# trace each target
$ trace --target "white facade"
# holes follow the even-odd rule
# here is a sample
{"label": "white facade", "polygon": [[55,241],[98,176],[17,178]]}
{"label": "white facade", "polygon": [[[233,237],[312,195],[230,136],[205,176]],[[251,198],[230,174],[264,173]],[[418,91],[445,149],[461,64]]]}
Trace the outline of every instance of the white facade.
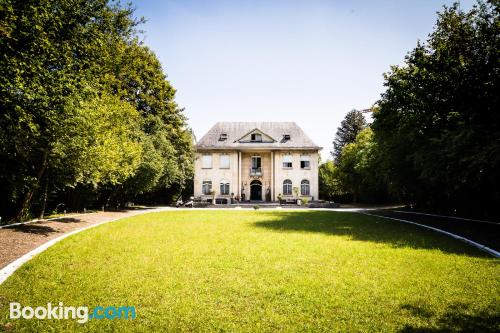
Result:
{"label": "white facade", "polygon": [[[245,151],[226,151],[214,150],[212,151],[197,151],[195,161],[194,196],[207,200],[212,199],[214,195],[203,191],[203,182],[210,182],[216,198],[229,198],[238,196],[242,199],[249,200],[276,201],[280,193],[284,199],[306,197],[310,200],[318,200],[318,172],[319,154],[317,150],[291,151],[263,151],[259,152]],[[262,162],[266,162],[269,157],[269,163],[262,163],[260,174],[252,173],[251,168],[242,167],[250,165],[252,157],[260,157]],[[260,182],[262,187],[260,198],[252,197],[251,186],[252,181]],[[291,180],[292,193],[285,193],[284,184],[285,180]],[[283,161],[287,161],[291,156],[292,168],[283,167]],[[301,167],[301,159],[304,160],[309,157],[309,167]],[[211,166],[203,165],[203,159],[212,159]],[[222,163],[229,158],[229,167],[220,164],[222,155]],[[229,184],[229,191],[225,193],[226,188],[221,188],[221,184]],[[269,188],[270,196],[265,196]],[[294,192],[293,188],[298,188]]]}
{"label": "white facade", "polygon": [[279,196],[285,199],[293,199],[306,198],[310,200],[318,200],[318,175],[319,153],[320,148],[315,145],[295,123],[217,123],[196,145],[194,188],[194,196],[208,201],[215,198],[228,203],[232,199],[247,201],[277,201]]}

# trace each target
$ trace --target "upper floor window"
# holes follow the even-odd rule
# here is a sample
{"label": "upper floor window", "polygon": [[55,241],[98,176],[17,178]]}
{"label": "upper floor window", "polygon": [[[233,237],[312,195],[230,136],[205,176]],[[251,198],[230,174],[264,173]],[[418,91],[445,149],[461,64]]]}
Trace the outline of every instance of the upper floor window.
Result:
{"label": "upper floor window", "polygon": [[207,195],[209,195],[211,193],[212,187],[212,182],[207,180],[206,180],[202,182],[202,194]]}
{"label": "upper floor window", "polygon": [[212,168],[212,155],[210,154],[204,154],[202,157],[202,168],[204,169],[208,169]]}
{"label": "upper floor window", "polygon": [[220,157],[219,164],[219,168],[224,169],[229,169],[230,167],[230,155],[226,154],[221,154]]}
{"label": "upper floor window", "polygon": [[301,155],[300,160],[300,165],[301,169],[310,169],[310,156],[308,155]]}
{"label": "upper floor window", "polygon": [[288,154],[287,155],[283,155],[283,168],[289,169],[292,168],[292,155]]}
{"label": "upper floor window", "polygon": [[302,180],[301,183],[301,195],[310,195],[310,182],[307,180]]}
{"label": "upper floor window", "polygon": [[262,135],[258,133],[254,133],[252,134],[251,135],[251,141],[254,142],[262,142]]}
{"label": "upper floor window", "polygon": [[288,179],[285,179],[283,183],[283,194],[286,195],[292,195],[292,181]]}
{"label": "upper floor window", "polygon": [[219,137],[219,141],[226,141],[227,139],[227,133],[221,133]]}
{"label": "upper floor window", "polygon": [[226,180],[222,180],[220,183],[220,194],[223,195],[229,195],[230,191],[230,186],[228,181]]}

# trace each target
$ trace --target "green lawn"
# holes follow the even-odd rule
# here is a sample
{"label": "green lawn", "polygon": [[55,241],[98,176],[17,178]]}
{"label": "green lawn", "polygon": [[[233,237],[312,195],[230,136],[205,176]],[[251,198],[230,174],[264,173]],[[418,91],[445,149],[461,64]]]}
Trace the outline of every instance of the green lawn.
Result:
{"label": "green lawn", "polygon": [[[490,258],[473,248],[447,237],[413,226],[354,213],[307,211],[192,211],[188,210],[146,214],[103,225],[65,239],[26,264],[0,287],[0,327],[42,331],[74,329],[84,331],[108,330],[169,331],[397,331],[411,332],[434,331],[494,331],[500,329],[500,260]],[[12,300],[33,307],[50,302],[76,306],[136,306],[137,319],[92,320],[82,325],[72,320],[12,320],[8,318],[8,305]]]}

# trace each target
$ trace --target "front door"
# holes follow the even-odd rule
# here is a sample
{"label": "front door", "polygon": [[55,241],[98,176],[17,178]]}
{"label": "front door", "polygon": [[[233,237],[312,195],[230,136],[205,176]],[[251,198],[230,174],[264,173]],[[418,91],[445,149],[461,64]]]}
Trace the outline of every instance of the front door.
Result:
{"label": "front door", "polygon": [[255,180],[251,182],[250,187],[250,200],[256,200],[261,201],[262,199],[262,184],[260,181],[256,180]]}

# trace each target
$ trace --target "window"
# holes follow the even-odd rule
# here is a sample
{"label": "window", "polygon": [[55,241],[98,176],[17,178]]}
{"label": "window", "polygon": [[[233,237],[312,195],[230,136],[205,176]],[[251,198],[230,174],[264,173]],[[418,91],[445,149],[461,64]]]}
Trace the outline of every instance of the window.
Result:
{"label": "window", "polygon": [[230,156],[227,154],[222,154],[220,155],[219,168],[224,169],[229,169],[230,167]]}
{"label": "window", "polygon": [[289,134],[284,134],[283,136],[283,140],[287,141],[291,139],[289,138],[291,138]]}
{"label": "window", "polygon": [[204,154],[202,158],[202,168],[204,169],[208,169],[212,168],[212,155],[210,154]]}
{"label": "window", "polygon": [[289,155],[283,155],[283,168],[288,169],[292,168],[292,155],[288,154]]}
{"label": "window", "polygon": [[306,195],[306,196],[310,195],[310,182],[307,180],[302,180],[301,183],[301,195]]}
{"label": "window", "polygon": [[251,159],[251,164],[250,175],[262,175],[261,161],[261,157],[259,156],[252,156]]}
{"label": "window", "polygon": [[226,141],[227,139],[227,133],[221,133],[219,137],[219,141]]}
{"label": "window", "polygon": [[223,195],[229,195],[230,191],[230,186],[228,181],[224,180],[223,179],[220,183],[220,194]]}
{"label": "window", "polygon": [[300,164],[301,169],[310,169],[310,156],[308,155],[301,155]]}
{"label": "window", "polygon": [[283,183],[283,194],[286,195],[292,195],[292,181],[288,179],[285,179]]}
{"label": "window", "polygon": [[262,135],[257,133],[253,133],[252,135],[251,133],[251,141],[256,142],[262,142]]}
{"label": "window", "polygon": [[202,194],[207,195],[209,195],[211,193],[212,187],[212,182],[206,180],[202,182]]}

